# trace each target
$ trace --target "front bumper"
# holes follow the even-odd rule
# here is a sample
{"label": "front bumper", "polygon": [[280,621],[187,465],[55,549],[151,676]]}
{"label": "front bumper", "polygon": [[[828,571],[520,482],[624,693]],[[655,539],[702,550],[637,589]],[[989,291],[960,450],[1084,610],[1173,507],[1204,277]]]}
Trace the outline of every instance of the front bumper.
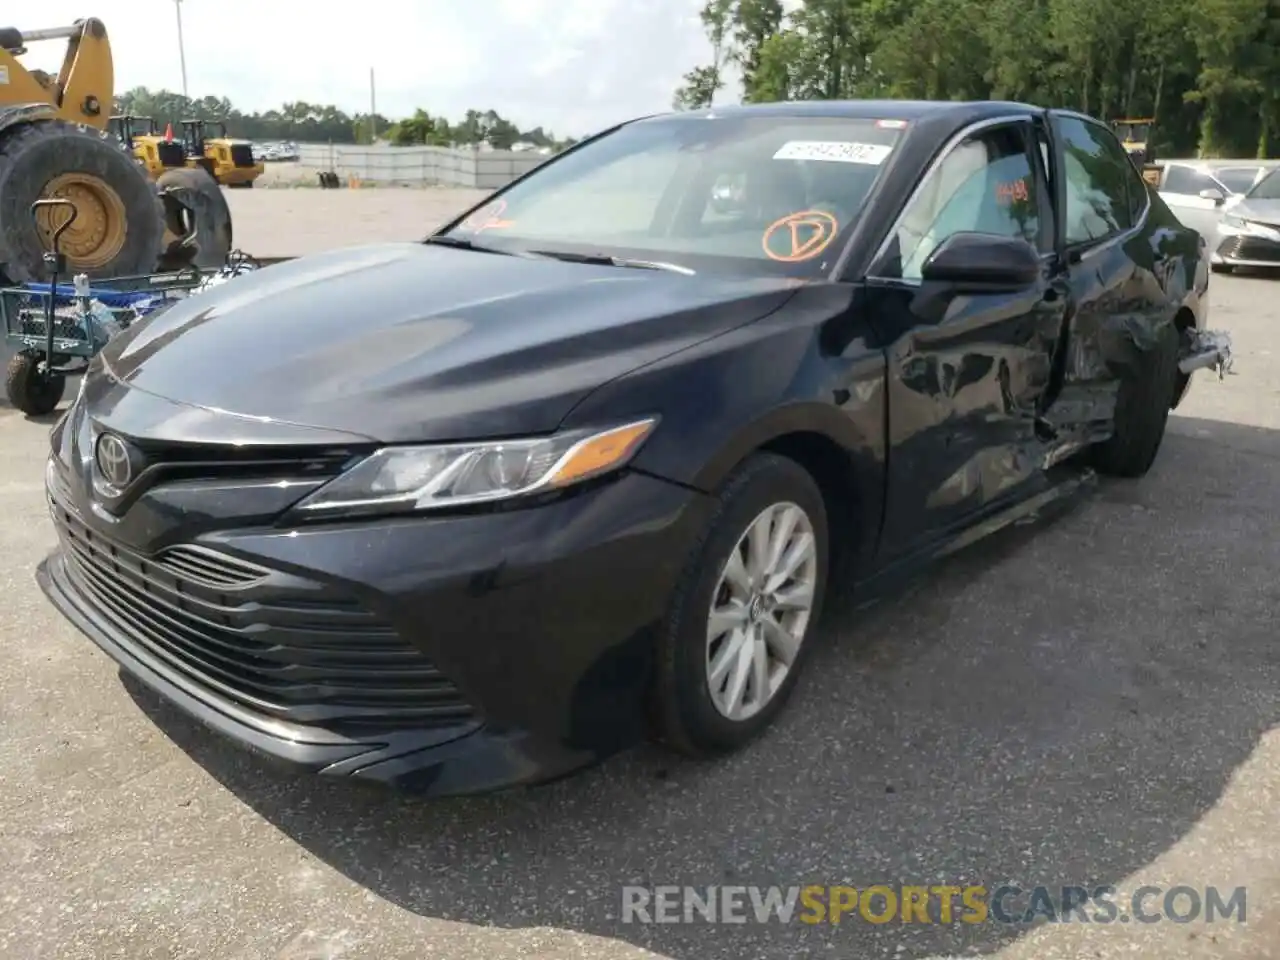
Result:
{"label": "front bumper", "polygon": [[479,515],[391,520],[297,528],[222,529],[151,552],[119,542],[72,480],[58,480],[52,468],[48,499],[61,546],[40,568],[37,579],[55,606],[126,671],[185,713],[250,750],[320,774],[360,778],[430,795],[466,794],[552,779],[632,744],[644,735],[653,632],[708,506],[708,497],[636,472],[542,507]]}
{"label": "front bumper", "polygon": [[1258,224],[1250,224],[1244,227],[1237,227],[1219,223],[1211,255],[1211,262],[1219,266],[1270,267],[1280,267],[1280,229]]}

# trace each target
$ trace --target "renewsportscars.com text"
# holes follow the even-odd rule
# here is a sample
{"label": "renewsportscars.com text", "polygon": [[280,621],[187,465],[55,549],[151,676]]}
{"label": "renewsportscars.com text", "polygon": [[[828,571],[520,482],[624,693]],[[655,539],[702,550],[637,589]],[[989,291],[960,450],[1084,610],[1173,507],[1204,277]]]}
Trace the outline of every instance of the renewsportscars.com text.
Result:
{"label": "renewsportscars.com text", "polygon": [[1246,922],[1246,887],[1222,891],[1215,887],[1143,886],[1122,897],[1114,886],[1026,886],[1003,884],[992,887],[935,885],[929,886],[759,886],[627,886],[622,889],[622,923],[773,923],[838,924],[844,922],[923,924],[1030,924],[1040,922],[1075,923]]}

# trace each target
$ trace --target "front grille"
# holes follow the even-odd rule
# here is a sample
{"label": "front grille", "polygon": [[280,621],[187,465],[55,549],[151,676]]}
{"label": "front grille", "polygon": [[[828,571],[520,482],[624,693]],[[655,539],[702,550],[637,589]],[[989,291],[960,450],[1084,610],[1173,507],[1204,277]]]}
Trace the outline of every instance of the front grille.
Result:
{"label": "front grille", "polygon": [[1237,236],[1225,240],[1220,246],[1218,252],[1225,259],[1252,261],[1280,264],[1280,243],[1258,237]]}
{"label": "front grille", "polygon": [[234,166],[247,168],[254,166],[254,160],[251,145],[245,144],[234,144],[230,146],[230,153]]}
{"label": "front grille", "polygon": [[163,166],[176,168],[185,166],[185,151],[182,145],[175,141],[168,141],[160,140],[156,146],[158,158]]}
{"label": "front grille", "polygon": [[337,597],[318,585],[241,561],[208,548],[188,545],[169,549],[154,557],[144,557],[92,531],[52,496],[50,503],[70,579],[82,599],[137,647],[218,695],[256,711],[293,722],[340,726],[351,723],[396,728],[454,725],[474,719],[474,711],[457,689],[420,651],[401,640],[393,628],[348,598]]}
{"label": "front grille", "polygon": [[238,447],[226,444],[214,445],[183,443],[166,443],[128,438],[139,451],[146,466],[152,469],[152,482],[183,480],[249,480],[266,479],[323,480],[335,476],[356,459],[370,450],[372,446],[315,448],[299,447]]}

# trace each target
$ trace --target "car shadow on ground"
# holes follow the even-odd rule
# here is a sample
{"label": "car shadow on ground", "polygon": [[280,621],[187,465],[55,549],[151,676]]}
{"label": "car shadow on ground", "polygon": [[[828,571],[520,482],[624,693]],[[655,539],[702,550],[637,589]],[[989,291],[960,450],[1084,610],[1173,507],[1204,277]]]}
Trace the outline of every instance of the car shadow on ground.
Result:
{"label": "car shadow on ground", "polygon": [[831,615],[790,708],[766,737],[739,755],[706,765],[682,761],[646,746],[573,778],[540,789],[479,798],[429,802],[281,772],[213,738],[130,681],[135,699],[178,745],[261,816],[359,885],[418,915],[486,926],[560,928],[624,941],[679,960],[824,956],[916,960],[934,954],[994,951],[1027,929],[998,923],[937,925],[872,924],[855,918],[833,925],[622,924],[622,885],[965,884],[1043,886],[1116,884],[1169,849],[1217,802],[1229,778],[1280,717],[1280,657],[1273,650],[1280,532],[1270,480],[1280,460],[1280,433],[1176,416],[1156,467],[1143,482],[1103,482],[1081,505],[1052,523],[1011,529],[939,564],[915,584],[871,609]]}

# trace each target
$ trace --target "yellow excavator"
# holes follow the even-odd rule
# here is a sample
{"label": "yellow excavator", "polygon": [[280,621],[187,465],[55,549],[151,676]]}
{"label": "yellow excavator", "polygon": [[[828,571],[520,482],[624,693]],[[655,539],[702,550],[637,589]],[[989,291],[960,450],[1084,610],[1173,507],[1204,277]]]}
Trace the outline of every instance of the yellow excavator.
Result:
{"label": "yellow excavator", "polygon": [[[13,284],[46,279],[44,256],[53,232],[66,218],[51,204],[33,218],[27,214],[36,200],[58,198],[73,202],[78,215],[60,238],[69,271],[97,278],[140,275],[195,265],[204,268],[222,267],[232,247],[231,214],[221,190],[203,169],[168,169],[153,179],[124,144],[107,134],[114,101],[113,59],[105,25],[94,17],[66,27],[27,31],[0,26],[0,211],[9,211],[0,225],[0,276]],[[62,39],[68,44],[57,76],[25,68],[20,59],[31,43]]]}

